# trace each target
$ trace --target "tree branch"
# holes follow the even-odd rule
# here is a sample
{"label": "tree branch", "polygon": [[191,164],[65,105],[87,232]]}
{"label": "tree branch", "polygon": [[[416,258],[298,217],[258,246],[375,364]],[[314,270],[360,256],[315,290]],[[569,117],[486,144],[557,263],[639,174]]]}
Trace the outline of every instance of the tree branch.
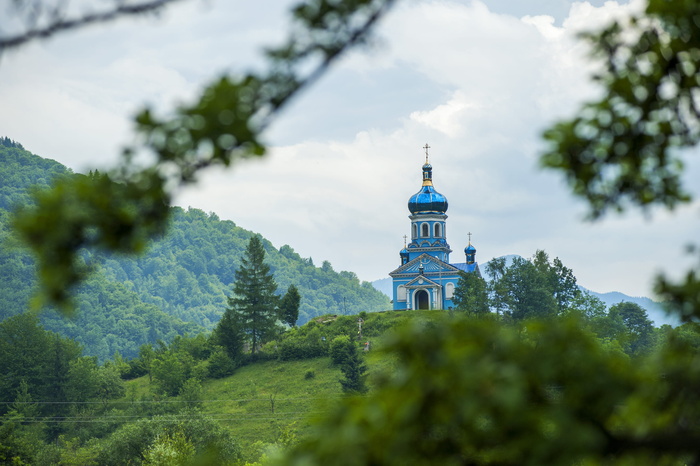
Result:
{"label": "tree branch", "polygon": [[[115,20],[121,17],[141,14],[158,12],[166,6],[180,0],[151,0],[142,3],[132,4],[122,4],[116,5],[114,9],[107,11],[96,13],[88,13],[76,18],[61,18],[58,9],[54,9],[51,14],[52,18],[48,25],[37,27],[31,27],[26,31],[16,35],[3,38],[0,38],[0,52],[7,49],[17,48],[31,41],[42,39],[46,39],[58,33],[87,26],[93,24],[103,23]],[[33,22],[38,22],[36,16]]]}

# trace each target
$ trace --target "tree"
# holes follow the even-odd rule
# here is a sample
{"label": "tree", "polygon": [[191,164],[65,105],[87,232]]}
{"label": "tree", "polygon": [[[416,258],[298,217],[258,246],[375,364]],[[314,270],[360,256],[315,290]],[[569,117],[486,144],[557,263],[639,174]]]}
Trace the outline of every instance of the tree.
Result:
{"label": "tree", "polygon": [[279,299],[276,295],[277,285],[268,265],[264,263],[265,251],[262,242],[258,236],[252,236],[247,246],[239,268],[235,271],[235,279],[233,289],[233,294],[229,299],[229,308],[225,311],[230,317],[233,327],[242,332],[250,341],[252,354],[255,354],[259,346],[274,334],[277,329],[277,310]]}
{"label": "tree", "polygon": [[329,347],[329,354],[332,364],[337,365],[341,365],[350,358],[350,354],[354,351],[355,343],[346,335],[339,335],[332,340]]}
{"label": "tree", "polygon": [[232,308],[228,308],[224,313],[221,319],[213,331],[210,340],[212,345],[223,348],[228,359],[234,366],[240,362],[243,352],[244,340],[244,336],[241,324],[237,316]]}
{"label": "tree", "polygon": [[507,315],[516,320],[550,317],[557,313],[556,302],[547,277],[541,274],[533,263],[517,256],[506,270],[502,280],[506,293]]}
{"label": "tree", "polygon": [[580,291],[576,283],[576,279],[571,269],[565,267],[558,257],[551,261],[545,251],[539,249],[530,261],[516,256],[508,267],[504,257],[494,259],[486,266],[486,273],[491,278],[488,288],[489,299],[491,306],[497,313],[507,315],[517,320],[538,317],[549,317],[566,312],[569,307],[579,295]]}
{"label": "tree", "polygon": [[356,344],[351,343],[345,356],[344,360],[341,361],[340,368],[344,376],[340,381],[343,392],[347,394],[365,394],[368,390],[366,383],[366,372],[367,368],[362,360],[362,356],[359,349]]}
{"label": "tree", "polygon": [[170,350],[160,355],[153,361],[152,372],[155,379],[161,391],[168,396],[177,396],[190,375],[191,363],[189,355],[187,355]]}
{"label": "tree", "polygon": [[537,250],[532,260],[533,264],[539,273],[544,276],[548,286],[552,293],[556,302],[558,312],[560,313],[567,309],[572,302],[580,293],[576,278],[573,274],[572,270],[564,266],[558,257],[550,262],[548,255],[544,250]]}
{"label": "tree", "polygon": [[282,298],[279,305],[280,319],[285,323],[292,327],[295,326],[298,319],[301,297],[296,286],[292,284]]}
{"label": "tree", "polygon": [[139,359],[144,369],[147,373],[149,378],[149,382],[153,381],[152,380],[152,373],[153,361],[156,355],[152,344],[148,343],[149,344],[143,344],[139,349]]}
{"label": "tree", "polygon": [[488,289],[490,306],[493,308],[498,315],[503,315],[506,309],[507,303],[507,291],[503,279],[506,269],[506,258],[504,257],[491,259],[486,266],[486,272],[490,279]]}
{"label": "tree", "polygon": [[237,367],[237,362],[231,358],[223,347],[215,346],[209,359],[208,370],[208,375],[212,378],[218,379],[231,375]]}
{"label": "tree", "polygon": [[625,343],[625,349],[628,354],[635,356],[647,353],[652,348],[654,331],[653,324],[648,318],[646,311],[636,303],[624,301],[610,307],[609,314],[612,319],[619,318],[623,324],[629,337]]}
{"label": "tree", "polygon": [[473,315],[485,315],[490,313],[488,298],[487,283],[478,273],[461,273],[455,290],[453,300],[456,305],[457,310],[466,312]]}

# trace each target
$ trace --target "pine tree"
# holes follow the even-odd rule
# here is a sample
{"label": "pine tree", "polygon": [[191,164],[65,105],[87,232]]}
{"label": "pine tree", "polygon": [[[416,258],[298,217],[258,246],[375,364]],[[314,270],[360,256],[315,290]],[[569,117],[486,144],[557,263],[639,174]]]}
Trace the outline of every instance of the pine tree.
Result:
{"label": "pine tree", "polygon": [[367,366],[362,362],[362,357],[357,346],[353,343],[349,352],[346,358],[341,365],[341,371],[345,378],[340,380],[343,392],[347,394],[362,394],[367,393],[368,389],[366,385],[366,374]]}
{"label": "pine tree", "polygon": [[289,287],[286,293],[282,298],[280,302],[279,311],[280,319],[292,327],[295,326],[298,319],[300,302],[301,297],[296,286],[292,284]]}
{"label": "pine tree", "polygon": [[228,300],[230,308],[226,310],[236,328],[250,339],[252,354],[256,353],[258,346],[271,336],[276,331],[278,314],[277,310],[279,299],[276,295],[277,285],[268,265],[264,263],[265,252],[261,240],[258,236],[252,236],[247,246],[239,268],[235,273],[235,280],[233,288],[233,294]]}

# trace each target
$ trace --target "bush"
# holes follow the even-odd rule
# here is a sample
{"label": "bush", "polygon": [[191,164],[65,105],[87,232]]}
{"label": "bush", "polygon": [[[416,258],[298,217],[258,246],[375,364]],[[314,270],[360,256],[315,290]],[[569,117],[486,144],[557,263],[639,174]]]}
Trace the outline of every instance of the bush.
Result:
{"label": "bush", "polygon": [[315,372],[312,370],[310,370],[306,372],[304,378],[306,379],[304,380],[309,380],[315,378]]}
{"label": "bush", "polygon": [[327,345],[321,332],[318,327],[313,327],[307,331],[296,328],[286,333],[282,341],[279,345],[279,357],[283,360],[295,360],[306,359],[324,356],[327,354]]}
{"label": "bush", "polygon": [[342,335],[333,339],[330,345],[329,354],[333,365],[342,365],[349,359],[354,350],[355,345],[347,335]]}
{"label": "bush", "polygon": [[223,347],[217,346],[212,350],[208,365],[208,374],[210,378],[218,379],[226,377],[234,373],[238,365],[226,352]]}

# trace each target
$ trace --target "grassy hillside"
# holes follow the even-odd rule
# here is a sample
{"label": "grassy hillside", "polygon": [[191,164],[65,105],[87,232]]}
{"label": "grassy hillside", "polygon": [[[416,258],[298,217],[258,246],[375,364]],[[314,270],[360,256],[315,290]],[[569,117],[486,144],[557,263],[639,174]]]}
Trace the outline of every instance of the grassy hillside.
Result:
{"label": "grassy hillside", "polygon": [[[274,359],[254,363],[241,367],[231,376],[217,380],[209,379],[204,381],[199,399],[202,412],[216,420],[233,434],[251,460],[257,459],[256,443],[283,443],[290,435],[300,437],[307,434],[314,419],[321,416],[343,396],[339,380],[343,377],[340,369],[332,364],[329,356],[298,360],[286,360]],[[325,316],[298,328],[295,334],[310,335],[327,342],[339,335],[350,335],[360,347],[366,341],[370,341],[372,350],[364,355],[370,388],[375,374],[390,370],[393,363],[392,357],[381,352],[384,340],[392,329],[407,322],[424,323],[443,315],[442,311],[418,311],[412,312],[390,311],[365,315],[362,341],[357,338],[357,316]],[[156,381],[150,382],[146,376],[128,382],[127,399],[149,398],[151,393],[158,390]],[[180,398],[163,400],[178,405]],[[264,353],[269,356],[275,351],[267,347]],[[270,346],[277,346],[277,342],[270,342]]]}

